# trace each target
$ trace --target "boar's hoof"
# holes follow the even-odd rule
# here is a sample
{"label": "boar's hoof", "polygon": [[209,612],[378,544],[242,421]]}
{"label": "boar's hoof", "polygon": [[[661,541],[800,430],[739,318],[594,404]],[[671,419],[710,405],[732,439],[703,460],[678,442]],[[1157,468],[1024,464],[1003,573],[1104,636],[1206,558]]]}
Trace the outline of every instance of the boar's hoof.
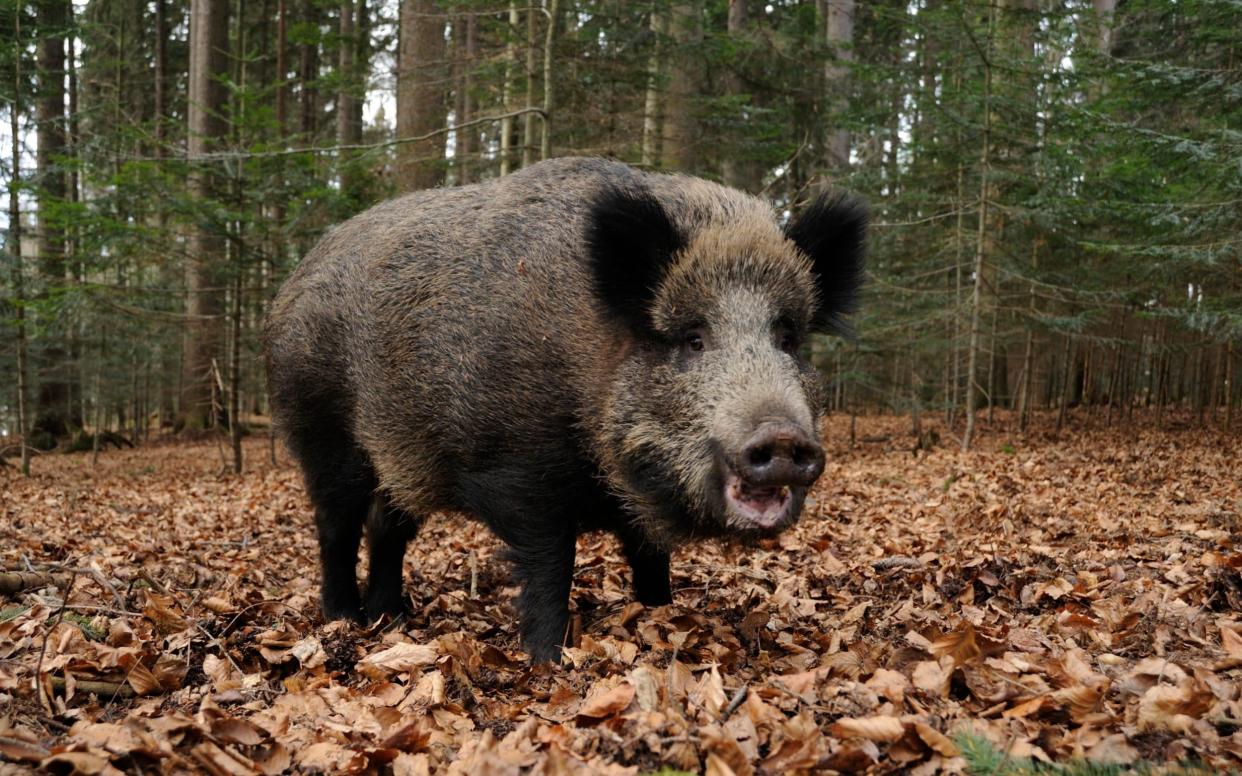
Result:
{"label": "boar's hoof", "polygon": [[530,656],[531,664],[560,664],[562,656],[562,649],[559,644],[549,645],[535,645],[531,644],[524,647]]}
{"label": "boar's hoof", "polygon": [[360,605],[336,604],[325,601],[320,605],[325,622],[340,621],[351,621],[358,624],[365,624],[365,617]]}
{"label": "boar's hoof", "polygon": [[400,591],[393,592],[387,588],[379,591],[369,592],[366,603],[366,615],[369,622],[375,622],[387,615],[394,622],[404,619],[411,611]]}

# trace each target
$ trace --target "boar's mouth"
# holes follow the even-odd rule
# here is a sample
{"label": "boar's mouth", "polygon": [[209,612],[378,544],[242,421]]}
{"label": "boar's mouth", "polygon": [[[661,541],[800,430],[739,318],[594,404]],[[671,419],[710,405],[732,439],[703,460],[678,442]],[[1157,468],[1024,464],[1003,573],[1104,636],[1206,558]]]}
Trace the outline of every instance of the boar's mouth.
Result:
{"label": "boar's mouth", "polygon": [[725,500],[731,516],[740,518],[748,525],[763,531],[769,531],[781,526],[788,520],[794,499],[791,485],[761,487],[749,484],[738,475],[729,470],[725,478]]}
{"label": "boar's mouth", "polygon": [[808,486],[794,483],[767,484],[750,481],[738,471],[742,468],[734,465],[728,455],[724,454],[718,442],[712,442],[716,453],[717,469],[712,481],[713,501],[725,534],[735,538],[752,539],[772,537],[797,520],[808,491]]}

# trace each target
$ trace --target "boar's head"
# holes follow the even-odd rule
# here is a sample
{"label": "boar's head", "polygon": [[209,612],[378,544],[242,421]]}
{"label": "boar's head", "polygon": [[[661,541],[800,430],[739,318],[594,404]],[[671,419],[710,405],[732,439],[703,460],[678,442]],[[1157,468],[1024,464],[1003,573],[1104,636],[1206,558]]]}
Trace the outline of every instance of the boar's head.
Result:
{"label": "boar's head", "polygon": [[589,216],[589,240],[596,295],[621,330],[622,355],[609,387],[598,441],[606,475],[650,540],[666,548],[693,536],[733,537],[744,541],[774,535],[797,519],[809,489],[824,469],[824,455],[819,439],[820,379],[806,357],[805,339],[810,332],[846,333],[845,316],[853,310],[862,274],[866,213],[860,202],[841,196],[822,196],[781,231],[770,214],[757,207],[725,208],[721,213],[691,215],[644,190],[612,190],[597,199]]}

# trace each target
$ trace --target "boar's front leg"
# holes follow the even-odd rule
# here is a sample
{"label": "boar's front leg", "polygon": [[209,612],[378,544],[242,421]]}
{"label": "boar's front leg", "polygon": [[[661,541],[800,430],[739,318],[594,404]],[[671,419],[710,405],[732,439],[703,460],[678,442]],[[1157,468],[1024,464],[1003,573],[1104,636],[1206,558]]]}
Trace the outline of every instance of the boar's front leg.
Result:
{"label": "boar's front leg", "polygon": [[316,499],[315,518],[319,541],[321,569],[321,605],[324,619],[328,621],[346,619],[361,621],[362,609],[357,585],[356,568],[359,547],[369,499],[367,494],[347,493]]}
{"label": "boar's front leg", "polygon": [[571,523],[557,526],[545,525],[532,530],[523,530],[519,535],[505,537],[511,547],[510,557],[514,564],[515,577],[522,587],[517,601],[523,645],[534,663],[559,662],[569,623],[568,607],[573,576],[576,545],[576,529]]}
{"label": "boar's front leg", "polygon": [[402,587],[404,558],[408,543],[415,537],[422,522],[421,517],[408,513],[392,504],[388,497],[382,493],[377,495],[367,523],[367,540],[369,556],[369,567],[365,598],[365,610],[368,620],[374,621],[385,615],[396,618],[408,612]]}
{"label": "boar's front leg", "polygon": [[649,541],[635,528],[627,525],[618,532],[626,558],[631,568],[636,599],[645,606],[650,607],[666,605],[672,603],[670,576],[670,558],[669,553],[660,549]]}

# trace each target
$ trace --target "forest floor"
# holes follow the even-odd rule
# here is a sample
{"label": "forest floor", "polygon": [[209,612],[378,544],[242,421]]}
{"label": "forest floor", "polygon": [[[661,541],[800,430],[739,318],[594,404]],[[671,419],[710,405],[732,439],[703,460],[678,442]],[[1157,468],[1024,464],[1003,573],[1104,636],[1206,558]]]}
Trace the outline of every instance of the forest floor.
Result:
{"label": "forest floor", "polygon": [[862,417],[852,450],[844,417],[825,423],[830,463],[799,526],[765,547],[694,546],[673,557],[674,606],[648,611],[630,601],[628,574],[613,540],[596,534],[581,539],[573,594],[574,642],[561,667],[530,669],[517,643],[513,594],[497,541],[475,523],[441,515],[430,521],[406,558],[406,587],[416,614],[398,630],[323,624],[317,611],[317,542],[299,476],[284,455],[272,466],[262,437],[246,441],[246,474],[224,474],[216,443],[167,443],[105,454],[38,457],[30,480],[0,466],[0,571],[26,573],[0,582],[25,589],[0,596],[0,773],[38,767],[61,773],[275,773],[293,771],[428,773],[649,773],[666,768],[717,775],[809,771],[892,773],[964,772],[963,733],[981,736],[1010,758],[1089,759],[1113,763],[1199,761],[1218,769],[1242,767],[1242,503],[1237,437],[1204,430],[1094,429],[985,430],[977,451],[961,455],[950,441],[915,458],[907,419]]}

